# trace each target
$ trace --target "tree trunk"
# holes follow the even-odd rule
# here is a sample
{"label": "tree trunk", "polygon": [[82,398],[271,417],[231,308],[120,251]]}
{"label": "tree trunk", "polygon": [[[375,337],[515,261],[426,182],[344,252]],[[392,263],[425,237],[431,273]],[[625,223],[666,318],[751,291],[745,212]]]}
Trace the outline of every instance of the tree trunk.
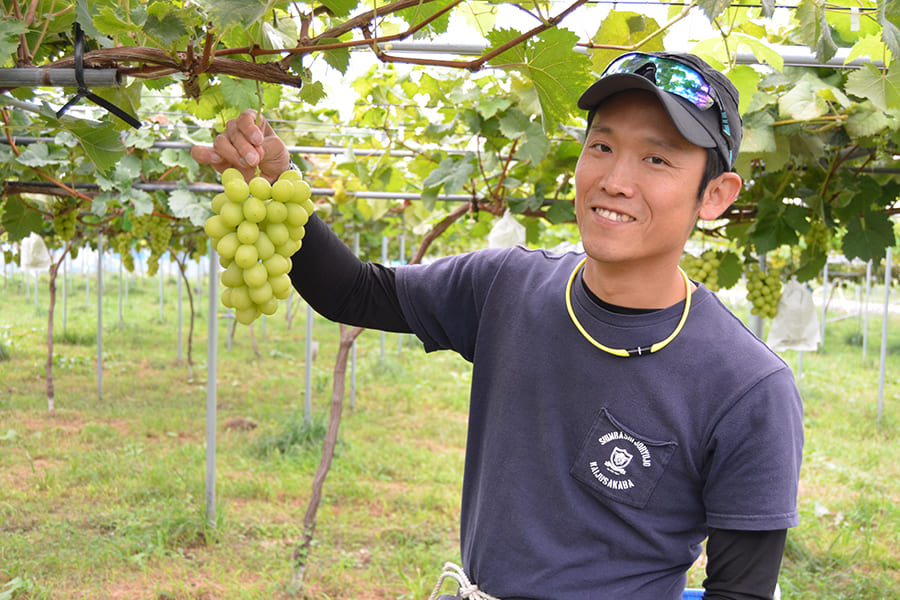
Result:
{"label": "tree trunk", "polygon": [[311,495],[303,521],[303,536],[300,543],[295,549],[293,557],[293,575],[290,587],[291,592],[298,593],[302,590],[304,576],[315,530],[317,510],[321,501],[324,483],[331,466],[338,437],[345,387],[347,363],[353,343],[364,329],[359,327],[349,327],[340,323],[340,343],[333,373],[333,387],[331,400],[329,421],[323,444],[322,456],[313,481]]}
{"label": "tree trunk", "polygon": [[189,327],[187,345],[187,358],[189,374],[189,379],[193,379],[192,343],[195,317],[195,312],[192,289],[186,273],[186,264],[187,254],[184,260],[180,260],[178,257],[174,257],[179,269],[187,294],[190,312]]}
{"label": "tree trunk", "polygon": [[53,341],[54,319],[56,296],[56,280],[61,266],[68,254],[73,242],[69,241],[63,248],[60,258],[55,263],[51,262],[49,273],[50,277],[49,288],[47,343],[48,350],[47,355],[47,359],[45,367],[48,411],[53,412],[55,409],[55,392],[52,368],[53,364]]}

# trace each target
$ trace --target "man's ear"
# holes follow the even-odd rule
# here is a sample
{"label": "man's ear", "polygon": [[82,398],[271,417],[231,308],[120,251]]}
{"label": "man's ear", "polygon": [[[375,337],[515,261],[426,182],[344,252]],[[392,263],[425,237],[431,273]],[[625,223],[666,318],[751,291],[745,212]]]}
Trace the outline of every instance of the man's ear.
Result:
{"label": "man's ear", "polygon": [[742,187],[742,178],[735,172],[725,172],[714,179],[708,184],[703,196],[699,213],[699,218],[703,220],[715,220],[735,201]]}

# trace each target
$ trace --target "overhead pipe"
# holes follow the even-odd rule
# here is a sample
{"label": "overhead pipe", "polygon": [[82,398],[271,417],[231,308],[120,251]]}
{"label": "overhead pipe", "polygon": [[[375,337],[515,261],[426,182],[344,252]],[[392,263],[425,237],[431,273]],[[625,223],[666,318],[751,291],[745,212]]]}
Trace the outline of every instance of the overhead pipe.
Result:
{"label": "overhead pipe", "polygon": [[[79,87],[76,75],[76,69],[72,68],[0,68],[0,89],[8,89],[22,87]],[[116,69],[111,68],[95,69],[83,69],[82,74],[85,86],[89,88],[103,87],[107,88],[121,86],[123,77]]]}

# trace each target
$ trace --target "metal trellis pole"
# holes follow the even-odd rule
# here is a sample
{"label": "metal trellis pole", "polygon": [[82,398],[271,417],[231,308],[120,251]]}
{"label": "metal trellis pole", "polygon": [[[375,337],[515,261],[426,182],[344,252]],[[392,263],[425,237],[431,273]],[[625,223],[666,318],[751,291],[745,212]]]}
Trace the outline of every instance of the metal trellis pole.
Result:
{"label": "metal trellis pole", "polygon": [[307,303],[306,318],[306,334],[305,357],[305,377],[304,420],[308,428],[311,423],[311,415],[312,409],[311,405],[312,387],[313,340],[313,324],[314,312],[311,306]]}
{"label": "metal trellis pole", "polygon": [[866,265],[866,276],[864,300],[864,313],[863,336],[862,343],[863,347],[862,356],[863,363],[865,364],[867,356],[868,337],[869,306],[871,287],[872,265],[872,260],[870,259]]}
{"label": "metal trellis pole", "polygon": [[216,453],[217,374],[217,305],[218,259],[217,254],[210,239],[209,264],[208,299],[208,333],[207,356],[206,446],[206,476],[205,503],[207,519],[210,526],[215,526],[216,520],[216,502],[215,479]]}
{"label": "metal trellis pole", "polygon": [[890,290],[892,278],[892,248],[888,248],[886,252],[884,288],[884,299],[882,331],[879,382],[879,386],[877,408],[877,421],[880,422],[883,414],[885,373],[888,337],[889,315]]}
{"label": "metal trellis pole", "polygon": [[97,362],[96,376],[98,399],[102,401],[103,397],[102,372],[103,368],[102,353],[102,289],[103,291],[102,279],[103,235],[98,233],[97,242],[97,272],[98,276],[97,289]]}

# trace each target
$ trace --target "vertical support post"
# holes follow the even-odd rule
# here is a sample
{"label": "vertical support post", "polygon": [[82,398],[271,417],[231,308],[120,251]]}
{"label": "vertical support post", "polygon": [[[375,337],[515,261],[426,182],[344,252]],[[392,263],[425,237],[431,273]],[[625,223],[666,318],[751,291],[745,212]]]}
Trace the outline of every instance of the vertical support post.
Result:
{"label": "vertical support post", "polygon": [[[405,235],[402,231],[399,236],[400,249],[399,262],[401,264],[406,264],[405,253]],[[397,336],[398,342],[398,346],[397,350],[398,358],[400,358],[402,354],[404,333],[398,333]]]}
{"label": "vertical support post", "polygon": [[67,320],[67,286],[66,284],[69,271],[69,255],[67,253],[63,260],[63,274],[62,297],[62,326],[63,334],[66,334]]}
{"label": "vertical support post", "polygon": [[97,356],[96,378],[98,398],[101,402],[103,400],[102,369],[103,371],[102,348],[102,292],[103,288],[102,281],[103,234],[98,234],[97,241],[97,273],[98,277],[97,286],[97,346],[96,350]]}
{"label": "vertical support post", "polygon": [[[388,251],[388,238],[383,235],[381,242],[381,260],[382,264],[386,264],[388,260],[387,249]],[[384,331],[380,331],[380,363],[384,365],[385,359],[385,345],[386,335]]]}
{"label": "vertical support post", "polygon": [[[350,362],[350,405],[351,409],[355,409],[356,388],[357,347],[356,338],[355,338],[351,347]],[[359,233],[358,231],[354,233],[353,240],[353,251],[354,255],[359,256]]]}
{"label": "vertical support post", "polygon": [[164,320],[163,301],[164,267],[160,260],[160,263],[158,269],[158,280],[159,302],[159,317],[161,323]]}
{"label": "vertical support post", "polygon": [[216,521],[216,493],[215,482],[216,448],[217,390],[217,308],[218,259],[217,254],[210,239],[209,261],[208,298],[208,333],[207,356],[207,387],[206,410],[206,472],[205,505],[208,524],[214,528]]}
{"label": "vertical support post", "polygon": [[124,324],[123,312],[123,266],[122,261],[120,256],[118,268],[118,323],[120,327]]}
{"label": "vertical support post", "polygon": [[305,356],[305,377],[304,410],[304,421],[308,427],[311,423],[311,409],[313,356],[313,326],[314,312],[311,306],[307,303],[306,318],[306,333]]}
{"label": "vertical support post", "polygon": [[878,401],[877,408],[877,421],[880,422],[883,415],[885,374],[888,338],[890,290],[892,279],[892,248],[888,248],[886,252],[884,288],[884,299],[882,329],[879,381]]}
{"label": "vertical support post", "polygon": [[864,300],[864,314],[863,335],[862,346],[863,344],[862,357],[864,365],[867,357],[868,337],[869,306],[871,287],[872,265],[871,258],[866,265],[866,278]]}
{"label": "vertical support post", "polygon": [[[760,315],[753,315],[751,312],[750,319],[750,328],[758,338],[763,339],[764,333],[764,318]],[[757,258],[759,267],[764,275],[767,271],[767,262],[765,254],[760,254]],[[752,309],[752,305],[748,308]]]}
{"label": "vertical support post", "polygon": [[829,272],[828,261],[826,258],[823,274],[822,314],[821,325],[821,337],[823,348],[825,344],[826,321],[827,315],[827,309],[829,294]]}
{"label": "vertical support post", "polygon": [[[182,316],[184,279],[179,272],[177,278],[177,339],[177,356],[176,361],[178,365],[182,363],[182,334],[183,321]],[[199,278],[200,264],[198,260],[198,282]]]}

